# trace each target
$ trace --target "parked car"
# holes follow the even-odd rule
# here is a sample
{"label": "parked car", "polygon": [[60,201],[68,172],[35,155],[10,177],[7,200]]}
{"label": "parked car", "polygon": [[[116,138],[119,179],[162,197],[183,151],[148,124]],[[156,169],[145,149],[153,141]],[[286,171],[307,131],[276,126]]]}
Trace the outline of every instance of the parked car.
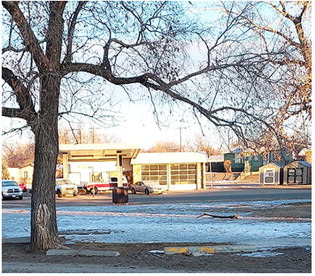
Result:
{"label": "parked car", "polygon": [[26,190],[30,192],[31,194],[32,188],[32,183],[26,183]]}
{"label": "parked car", "polygon": [[161,193],[165,191],[166,191],[166,187],[163,186],[163,185],[152,183],[144,183],[143,181],[139,181],[134,184],[132,184],[130,185],[130,189],[133,194],[135,194],[138,192],[142,192],[148,195],[151,193]]}
{"label": "parked car", "polygon": [[[118,181],[117,177],[107,177],[109,178],[101,182],[94,182],[90,183],[85,187],[87,187],[87,191],[91,193],[96,194],[99,192],[112,190],[113,189],[118,186]],[[124,188],[128,189],[128,184],[127,180],[125,176],[123,176],[122,183]]]}
{"label": "parked car", "polygon": [[58,197],[61,197],[67,195],[76,196],[78,195],[78,191],[77,186],[67,179],[56,179],[56,182],[55,191]]}
{"label": "parked car", "polygon": [[16,181],[12,180],[2,180],[2,199],[10,198],[14,198],[23,199],[23,192],[21,188],[19,186]]}
{"label": "parked car", "polygon": [[23,192],[27,192],[27,190],[26,183],[23,182],[19,184],[19,186],[22,190]]}

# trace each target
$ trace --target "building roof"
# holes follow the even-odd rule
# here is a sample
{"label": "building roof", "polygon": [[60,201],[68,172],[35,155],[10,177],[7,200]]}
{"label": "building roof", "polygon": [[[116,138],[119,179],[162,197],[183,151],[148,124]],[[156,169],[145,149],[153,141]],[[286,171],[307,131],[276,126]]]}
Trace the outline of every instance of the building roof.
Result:
{"label": "building roof", "polygon": [[268,166],[273,166],[281,168],[285,167],[280,163],[278,162],[271,162],[266,164],[263,166],[259,168],[262,168]]}
{"label": "building roof", "polygon": [[208,157],[209,161],[210,162],[224,162],[224,155],[211,155]]}
{"label": "building roof", "polygon": [[169,152],[165,153],[139,153],[137,157],[131,161],[131,164],[160,164],[181,163],[205,163],[209,162],[208,158],[206,153],[202,152]]}
{"label": "building roof", "polygon": [[106,144],[59,144],[59,152],[68,154],[69,161],[115,161],[118,153],[122,155],[124,159],[125,158],[135,158],[138,154],[141,148],[139,145],[118,143],[110,143]]}
{"label": "building roof", "polygon": [[309,163],[305,161],[294,161],[290,163],[285,166],[285,167],[289,167],[295,164],[300,164],[306,167],[310,167],[313,166]]}

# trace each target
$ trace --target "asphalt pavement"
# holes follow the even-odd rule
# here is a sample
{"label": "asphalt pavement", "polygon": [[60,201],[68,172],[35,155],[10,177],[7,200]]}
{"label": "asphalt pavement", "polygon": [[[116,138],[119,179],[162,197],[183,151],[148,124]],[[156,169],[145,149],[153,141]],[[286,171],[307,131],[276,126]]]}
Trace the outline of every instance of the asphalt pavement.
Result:
{"label": "asphalt pavement", "polygon": [[[128,197],[129,201],[128,204],[148,204],[194,202],[203,202],[245,201],[268,200],[280,200],[307,199],[311,200],[311,185],[269,186],[264,186],[252,184],[232,185],[223,184],[221,185],[214,185],[206,189],[190,191],[168,191],[161,194],[153,194],[149,195],[141,194],[133,194],[129,193]],[[99,193],[94,196],[90,194],[83,195],[79,195],[76,197],[68,197],[56,198],[57,206],[63,206],[72,205],[76,203],[81,206],[94,204],[95,206],[112,205],[112,192],[106,192],[104,193]],[[31,201],[31,197],[30,193],[24,193],[24,197],[23,200],[6,200],[2,201],[2,206],[6,208],[26,207],[30,207]]]}

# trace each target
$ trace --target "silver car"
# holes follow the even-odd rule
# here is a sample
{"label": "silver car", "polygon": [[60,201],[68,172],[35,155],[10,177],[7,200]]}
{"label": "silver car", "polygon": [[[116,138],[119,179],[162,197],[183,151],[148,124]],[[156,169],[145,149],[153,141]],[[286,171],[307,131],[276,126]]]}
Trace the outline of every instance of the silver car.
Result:
{"label": "silver car", "polygon": [[152,183],[146,183],[146,185],[143,181],[139,181],[134,184],[132,184],[130,185],[130,189],[133,194],[135,194],[138,192],[142,192],[148,195],[151,193],[161,193],[165,191],[166,191],[166,189],[165,185],[161,185]]}
{"label": "silver car", "polygon": [[2,180],[2,199],[10,198],[14,198],[23,199],[23,194],[22,190],[19,186],[16,181],[12,180]]}

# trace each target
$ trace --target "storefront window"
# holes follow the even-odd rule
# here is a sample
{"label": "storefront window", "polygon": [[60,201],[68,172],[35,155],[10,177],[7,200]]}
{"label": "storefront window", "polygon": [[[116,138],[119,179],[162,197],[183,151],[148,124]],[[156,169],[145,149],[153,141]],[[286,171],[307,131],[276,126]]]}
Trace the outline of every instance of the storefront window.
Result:
{"label": "storefront window", "polygon": [[172,164],[171,167],[171,183],[172,185],[183,184],[196,184],[196,168],[197,168],[196,164]]}
{"label": "storefront window", "polygon": [[[170,164],[170,171],[171,183],[172,185],[183,184],[196,184],[197,180],[197,164]],[[161,185],[167,185],[167,165],[141,165],[141,175],[143,181],[151,181],[157,183]]]}
{"label": "storefront window", "polygon": [[141,171],[142,179],[144,182],[147,181],[151,181],[161,185],[167,185],[167,166],[165,165],[142,165],[141,167]]}

